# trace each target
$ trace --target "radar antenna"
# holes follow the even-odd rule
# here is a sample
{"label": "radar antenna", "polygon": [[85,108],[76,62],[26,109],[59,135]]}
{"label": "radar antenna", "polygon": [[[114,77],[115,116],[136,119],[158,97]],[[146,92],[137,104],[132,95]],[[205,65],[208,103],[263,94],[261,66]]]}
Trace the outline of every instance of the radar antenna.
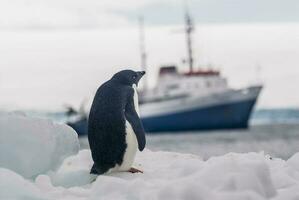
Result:
{"label": "radar antenna", "polygon": [[[148,70],[147,69],[146,64],[147,66],[147,56],[145,48],[145,37],[144,24],[144,20],[143,16],[140,16],[139,19],[139,26],[140,42],[140,55],[141,61],[140,59],[141,69],[144,71]],[[146,91],[148,86],[147,85],[147,80],[146,75],[143,79],[143,90]]]}
{"label": "radar antenna", "polygon": [[187,49],[188,60],[189,68],[189,72],[192,73],[193,71],[193,67],[194,61],[193,57],[192,40],[192,34],[194,30],[194,27],[193,22],[190,16],[188,9],[187,3],[185,0],[185,31],[186,35]]}

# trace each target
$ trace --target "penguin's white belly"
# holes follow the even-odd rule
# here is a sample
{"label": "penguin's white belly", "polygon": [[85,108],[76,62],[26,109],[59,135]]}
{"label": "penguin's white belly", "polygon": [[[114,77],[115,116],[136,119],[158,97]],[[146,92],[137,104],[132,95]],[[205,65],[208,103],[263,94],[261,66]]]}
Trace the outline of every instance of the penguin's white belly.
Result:
{"label": "penguin's white belly", "polygon": [[[119,170],[127,170],[131,168],[133,164],[135,157],[137,151],[138,145],[137,139],[133,129],[131,125],[127,120],[126,122],[126,140],[127,148],[124,155],[123,159],[123,163],[119,166]],[[137,88],[135,84],[133,85],[134,93],[134,103],[135,109],[138,115],[139,115],[138,99]]]}
{"label": "penguin's white belly", "polygon": [[139,111],[139,103],[137,89],[137,87],[134,83],[133,86],[132,86],[134,90],[134,106],[136,111],[138,115],[139,116],[140,116]]}
{"label": "penguin's white belly", "polygon": [[126,121],[126,141],[127,147],[125,152],[124,155],[122,164],[119,166],[119,170],[123,171],[124,170],[129,170],[132,166],[134,161],[138,146],[137,139],[132,127],[128,121]]}
{"label": "penguin's white belly", "polygon": [[117,165],[106,172],[107,173],[115,172],[120,171],[128,171],[132,166],[134,162],[135,156],[137,151],[138,145],[137,139],[135,134],[130,123],[127,120],[126,122],[126,141],[127,147],[124,154],[123,159],[123,161],[121,165]]}

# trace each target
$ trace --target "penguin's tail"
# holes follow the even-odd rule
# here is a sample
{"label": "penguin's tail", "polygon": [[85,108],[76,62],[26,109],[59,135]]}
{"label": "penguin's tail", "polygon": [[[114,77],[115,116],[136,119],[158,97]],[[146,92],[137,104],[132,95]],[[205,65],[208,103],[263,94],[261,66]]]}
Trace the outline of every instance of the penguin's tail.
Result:
{"label": "penguin's tail", "polygon": [[90,171],[90,174],[98,174],[98,172],[97,172],[95,164],[94,163]]}
{"label": "penguin's tail", "polygon": [[103,174],[108,171],[109,167],[108,169],[104,169],[100,167],[96,166],[96,164],[94,163],[90,171],[90,174],[100,175]]}

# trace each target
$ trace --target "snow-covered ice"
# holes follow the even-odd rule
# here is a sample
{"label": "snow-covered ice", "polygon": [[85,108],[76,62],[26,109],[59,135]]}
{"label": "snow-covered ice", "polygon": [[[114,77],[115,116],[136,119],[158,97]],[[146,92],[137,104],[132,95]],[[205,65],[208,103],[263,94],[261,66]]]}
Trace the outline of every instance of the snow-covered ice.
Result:
{"label": "snow-covered ice", "polygon": [[56,169],[66,157],[77,153],[79,149],[79,145],[76,132],[71,128],[65,125],[54,123],[50,120],[28,117],[24,114],[20,113],[0,113],[0,166],[10,169],[18,173],[24,177],[29,178],[48,171]]}
{"label": "snow-covered ice", "polygon": [[[286,161],[279,159],[270,157],[262,153],[253,153],[241,154],[231,153],[217,157],[213,157],[204,162],[199,156],[187,154],[182,154],[171,152],[153,152],[147,149],[143,152],[138,154],[134,165],[144,170],[144,174],[116,173],[97,177],[96,181],[89,183],[94,178],[88,173],[92,163],[89,150],[81,150],[77,155],[67,158],[63,163],[58,170],[47,174],[42,174],[33,179],[25,181],[22,177],[8,170],[0,170],[7,173],[6,177],[12,177],[16,183],[6,186],[14,193],[14,188],[26,183],[27,184],[20,194],[11,194],[20,198],[24,193],[31,198],[64,199],[158,199],[226,199],[231,200],[250,199],[254,200],[263,199],[295,199],[299,197],[299,172],[297,168],[299,163],[299,154],[295,154],[293,157]],[[4,186],[7,182],[0,178],[0,185]],[[3,193],[8,196],[9,192]]]}
{"label": "snow-covered ice", "polygon": [[8,169],[2,168],[0,168],[0,199],[2,200],[9,199],[13,200],[22,199],[41,199],[39,200],[45,199],[45,195],[42,194],[41,190],[38,189],[35,184],[30,182],[30,181],[24,179],[21,175],[17,174],[12,171]]}
{"label": "snow-covered ice", "polygon": [[[232,153],[210,158],[206,161],[195,155],[158,151],[154,152],[147,149],[136,155],[135,167],[145,170],[143,174],[115,173],[99,176],[91,183],[95,177],[89,174],[92,162],[90,150],[86,149],[78,152],[78,140],[73,131],[64,125],[58,125],[38,119],[34,119],[19,115],[9,115],[0,118],[1,130],[1,144],[9,144],[13,141],[19,141],[15,148],[4,148],[6,154],[1,152],[1,161],[3,155],[9,155],[18,159],[23,170],[16,170],[16,166],[0,164],[0,199],[45,199],[49,200],[70,199],[76,200],[99,199],[144,199],[148,200],[169,199],[178,199],[237,200],[258,200],[269,199],[278,200],[299,199],[299,153],[294,154],[290,159],[286,160],[271,157],[262,152],[238,153]],[[51,162],[37,154],[36,150],[47,155]],[[27,144],[24,148],[18,139],[19,136]],[[46,143],[42,134],[46,134],[51,142]],[[32,165],[27,169],[25,164],[29,159]],[[48,164],[41,167],[38,160]],[[55,151],[48,146],[53,146],[60,151]],[[7,118],[14,120],[15,126],[11,126],[12,122]],[[51,131],[39,130],[46,127]],[[31,151],[24,152],[26,146]],[[9,135],[6,131],[14,134]],[[34,144],[29,148],[30,143]],[[48,134],[53,134],[52,138]],[[35,138],[40,136],[42,139]]]}
{"label": "snow-covered ice", "polygon": [[[5,169],[1,169],[0,189],[7,188],[3,194],[1,190],[2,197],[15,197],[15,199],[20,199],[25,195],[31,199],[37,198],[44,199],[119,199],[294,199],[299,197],[298,186],[299,176],[298,166],[299,160],[297,155],[286,161],[269,157],[261,153],[236,154],[232,153],[218,157],[214,157],[206,161],[202,161],[199,157],[192,155],[167,152],[153,152],[149,150],[138,154],[135,162],[136,166],[144,170],[144,174],[116,173],[99,177],[91,185],[89,182],[92,178],[88,173],[90,167],[92,163],[89,150],[82,150],[75,156],[67,158],[58,170],[49,174],[44,174],[40,175],[34,180],[26,180],[19,175],[11,171]],[[22,190],[17,189],[22,186]],[[16,188],[19,192],[15,193]]]}

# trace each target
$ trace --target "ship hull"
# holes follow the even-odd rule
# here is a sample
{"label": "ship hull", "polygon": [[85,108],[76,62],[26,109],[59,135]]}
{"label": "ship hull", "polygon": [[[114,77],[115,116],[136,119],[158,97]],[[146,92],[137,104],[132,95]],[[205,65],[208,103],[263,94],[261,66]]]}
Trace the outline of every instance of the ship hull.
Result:
{"label": "ship hull", "polygon": [[178,101],[173,101],[149,104],[141,105],[141,118],[146,132],[174,132],[185,131],[204,130],[227,129],[247,128],[248,126],[249,119],[262,87],[260,85],[239,90],[231,90],[216,95],[194,98],[189,98]]}
{"label": "ship hull", "polygon": [[195,110],[185,111],[179,113],[169,114],[167,115],[144,118],[142,120],[146,132],[168,132],[181,131],[204,130],[226,129],[247,128],[250,115],[254,105],[255,105],[256,99],[252,99],[250,100],[241,102],[237,102],[220,105],[204,108],[200,108]]}

